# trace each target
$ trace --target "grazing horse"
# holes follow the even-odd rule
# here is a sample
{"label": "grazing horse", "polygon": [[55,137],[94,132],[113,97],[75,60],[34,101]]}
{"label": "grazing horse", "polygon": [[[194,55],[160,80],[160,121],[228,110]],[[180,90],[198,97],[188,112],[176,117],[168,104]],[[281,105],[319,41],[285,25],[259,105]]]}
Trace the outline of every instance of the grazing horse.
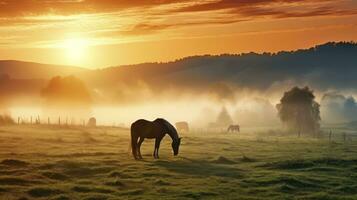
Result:
{"label": "grazing horse", "polygon": [[175,123],[176,129],[180,132],[189,132],[189,126],[187,122],[183,121]]}
{"label": "grazing horse", "polygon": [[142,119],[135,121],[131,126],[131,141],[132,153],[135,159],[142,159],[140,149],[141,145],[145,138],[154,139],[155,137],[155,146],[153,155],[155,159],[160,157],[158,155],[160,143],[164,136],[167,134],[171,137],[172,141],[172,147],[174,156],[178,155],[181,138],[179,138],[178,134],[174,126],[164,119],[159,118],[153,121],[149,121]]}
{"label": "grazing horse", "polygon": [[96,118],[92,117],[88,120],[87,126],[90,127],[96,127]]}
{"label": "grazing horse", "polygon": [[240,132],[240,126],[238,125],[230,125],[227,130],[227,132]]}

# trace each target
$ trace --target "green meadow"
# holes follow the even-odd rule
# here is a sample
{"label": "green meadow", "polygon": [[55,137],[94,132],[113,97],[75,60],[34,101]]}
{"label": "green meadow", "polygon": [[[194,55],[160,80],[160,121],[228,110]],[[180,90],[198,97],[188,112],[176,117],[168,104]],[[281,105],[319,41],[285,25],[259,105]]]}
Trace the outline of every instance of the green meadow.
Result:
{"label": "green meadow", "polygon": [[152,155],[154,146],[154,140],[145,140],[142,146],[143,161],[135,161],[128,152],[130,130],[107,127],[90,128],[73,127],[25,126],[0,126],[0,199],[48,199],[55,200],[78,199],[92,200],[131,199],[319,199],[357,199],[357,139],[349,138],[344,142],[337,132],[329,142],[328,137],[316,138],[301,136],[299,139],[296,135],[286,136],[274,130],[246,131],[238,134],[195,132],[180,135],[183,137],[179,156],[173,157],[171,149],[171,140],[167,135],[162,142],[160,149],[160,159],[153,159]]}

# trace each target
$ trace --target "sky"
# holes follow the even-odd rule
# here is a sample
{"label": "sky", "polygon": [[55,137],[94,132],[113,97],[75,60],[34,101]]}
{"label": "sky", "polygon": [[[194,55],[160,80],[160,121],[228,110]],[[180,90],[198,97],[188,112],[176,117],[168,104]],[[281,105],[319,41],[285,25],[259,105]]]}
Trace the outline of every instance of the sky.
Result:
{"label": "sky", "polygon": [[19,60],[53,64],[74,65],[89,68],[101,68],[113,66],[146,62],[166,62],[188,56],[210,54],[235,54],[247,52],[274,52],[282,50],[293,50],[303,48],[307,48],[330,41],[357,41],[357,0],[204,0],[200,1],[186,0],[0,0],[0,60]]}

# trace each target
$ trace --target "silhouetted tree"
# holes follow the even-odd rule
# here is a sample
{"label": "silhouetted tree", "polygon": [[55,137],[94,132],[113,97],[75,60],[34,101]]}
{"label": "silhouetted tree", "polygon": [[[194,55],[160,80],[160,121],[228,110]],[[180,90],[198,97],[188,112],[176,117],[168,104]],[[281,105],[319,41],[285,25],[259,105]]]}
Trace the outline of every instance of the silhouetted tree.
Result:
{"label": "silhouetted tree", "polygon": [[15,121],[11,118],[12,117],[6,114],[2,115],[0,115],[0,125],[8,125],[15,124]]}
{"label": "silhouetted tree", "polygon": [[321,121],[320,114],[320,105],[314,100],[315,96],[313,95],[313,91],[306,87],[303,88],[295,87],[289,91],[285,92],[283,97],[281,98],[280,103],[276,106],[278,110],[280,119],[289,129],[296,130],[300,136],[300,132],[315,133],[319,130],[320,126],[319,122]]}
{"label": "silhouetted tree", "polygon": [[223,107],[217,118],[216,123],[219,126],[227,126],[233,123],[233,121],[226,108],[224,107]]}
{"label": "silhouetted tree", "polygon": [[73,76],[63,77],[58,76],[51,79],[48,84],[41,92],[42,97],[47,101],[43,107],[45,115],[52,118],[58,118],[59,124],[61,124],[61,118],[63,119],[62,124],[65,120],[68,124],[67,120],[71,118],[86,118],[90,116],[92,99],[89,92],[87,88],[84,83],[79,79]]}
{"label": "silhouetted tree", "polygon": [[46,87],[42,91],[42,96],[46,99],[48,104],[52,106],[76,107],[88,107],[91,102],[91,97],[89,92],[87,88],[83,82],[79,79],[73,76],[63,77],[58,76],[51,79]]}

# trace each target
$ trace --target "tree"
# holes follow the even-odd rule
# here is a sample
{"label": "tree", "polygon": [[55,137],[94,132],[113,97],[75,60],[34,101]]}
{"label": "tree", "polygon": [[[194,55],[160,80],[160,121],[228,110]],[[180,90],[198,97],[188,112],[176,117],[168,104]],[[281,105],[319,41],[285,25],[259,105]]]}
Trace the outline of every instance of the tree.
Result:
{"label": "tree", "polygon": [[83,82],[79,79],[73,76],[63,77],[58,76],[51,79],[46,87],[42,90],[41,94],[46,100],[48,105],[51,106],[74,107],[88,107],[91,103],[91,97],[89,92],[87,88]]}
{"label": "tree", "polygon": [[48,84],[41,92],[42,97],[45,99],[45,104],[43,108],[46,116],[51,117],[59,117],[58,120],[60,124],[61,118],[67,122],[69,119],[72,122],[77,119],[82,120],[88,118],[91,114],[91,107],[92,101],[91,96],[87,88],[83,82],[79,79],[73,76],[62,77],[58,76],[51,79]]}
{"label": "tree", "polygon": [[320,106],[315,100],[314,102],[315,97],[312,90],[307,87],[301,88],[295,87],[290,90],[284,93],[284,95],[281,99],[279,104],[277,104],[278,113],[281,120],[289,129],[298,131],[299,136],[301,132],[315,133],[319,130],[320,126],[319,122],[321,121],[320,114]]}
{"label": "tree", "polygon": [[11,117],[10,115],[4,114],[5,115],[0,115],[0,125],[8,125],[15,124],[15,122]]}
{"label": "tree", "polygon": [[233,121],[226,108],[224,107],[223,107],[217,118],[216,123],[219,126],[227,126],[233,123]]}

